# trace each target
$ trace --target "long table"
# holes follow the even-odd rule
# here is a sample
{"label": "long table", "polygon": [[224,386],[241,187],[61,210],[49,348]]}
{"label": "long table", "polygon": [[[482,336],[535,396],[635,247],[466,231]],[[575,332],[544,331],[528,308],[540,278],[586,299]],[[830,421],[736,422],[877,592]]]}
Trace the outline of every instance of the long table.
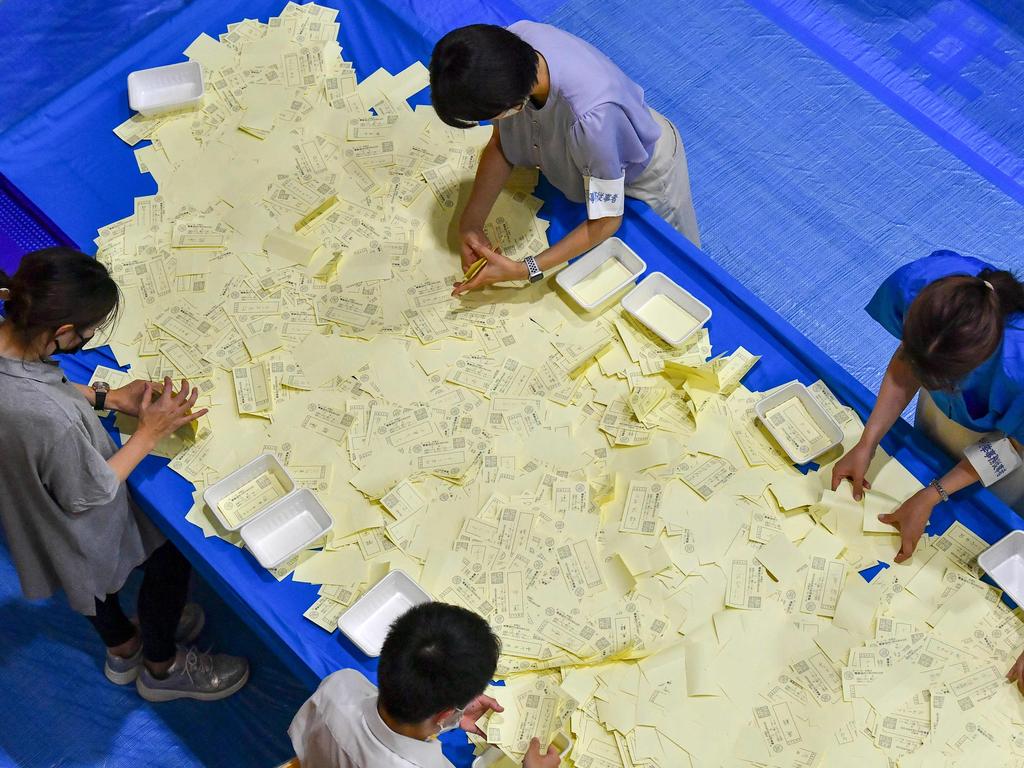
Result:
{"label": "long table", "polygon": [[[0,168],[74,240],[87,249],[98,227],[131,213],[133,197],[155,192],[151,177],[139,174],[132,153],[110,130],[128,116],[124,80],[130,70],[181,60],[180,53],[200,31],[216,36],[230,22],[255,15],[263,19],[280,11],[282,0],[197,0],[147,37],[139,41],[31,117],[0,136]],[[150,456],[128,480],[135,499],[254,632],[312,689],[322,677],[342,667],[356,668],[375,680],[375,664],[338,633],[328,634],[300,616],[316,597],[316,586],[285,580],[279,584],[246,552],[218,539],[209,539],[183,518],[191,504],[192,485],[166,468],[166,461]],[[716,354],[743,346],[763,358],[743,382],[752,389],[766,389],[796,378],[808,384],[822,378],[840,399],[866,419],[875,397],[731,275],[672,229],[644,204],[630,199],[620,235],[650,266],[667,274],[713,309],[710,333]],[[470,22],[508,23],[525,16],[508,0],[422,2],[418,0],[364,1],[344,4],[341,16],[341,44],[362,79],[381,65],[396,73],[415,59],[427,61],[433,40],[446,29]],[[957,519],[990,542],[1022,524],[1020,518],[986,491],[976,488],[937,508],[928,532],[939,533]],[[882,444],[924,483],[949,467],[952,461],[901,420]],[[540,215],[551,219],[550,239],[558,239],[582,219],[582,211],[544,182],[537,193],[547,202]],[[70,379],[85,383],[96,364],[115,365],[107,349],[79,354],[62,362]],[[457,765],[469,762],[467,747],[454,741],[445,747]],[[827,296],[822,295],[821,312],[828,312]]]}

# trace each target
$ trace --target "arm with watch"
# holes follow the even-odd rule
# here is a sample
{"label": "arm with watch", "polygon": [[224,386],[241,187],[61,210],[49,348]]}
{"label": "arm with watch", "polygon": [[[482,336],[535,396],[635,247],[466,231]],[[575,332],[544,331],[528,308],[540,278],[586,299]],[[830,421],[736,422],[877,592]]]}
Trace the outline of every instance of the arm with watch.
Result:
{"label": "arm with watch", "polygon": [[[893,425],[922,386],[901,355],[901,346],[893,355],[882,382],[878,398],[859,441],[833,467],[832,488],[834,492],[845,478],[851,481],[854,498],[859,501],[863,496],[863,489],[870,489],[870,483],[865,476],[880,441]],[[943,477],[933,479],[929,484],[905,501],[892,513],[880,516],[880,521],[898,528],[901,538],[901,547],[895,558],[896,563],[902,562],[911,557],[924,531],[933,509],[940,503],[948,500],[950,495],[979,481],[979,473],[965,457]]]}
{"label": "arm with watch", "polygon": [[[96,411],[111,410],[138,417],[142,398],[147,382],[143,380],[138,379],[123,387],[113,388],[105,381],[96,381],[89,385],[73,384]],[[159,394],[160,384],[151,384],[152,388]]]}
{"label": "arm with watch", "polygon": [[519,262],[509,259],[490,243],[484,232],[484,224],[513,168],[502,152],[499,130],[495,126],[490,140],[483,151],[469,199],[460,219],[459,230],[462,268],[465,273],[478,259],[486,259],[486,264],[471,277],[455,284],[452,295],[457,296],[498,282],[520,280],[540,281],[548,271],[591,249],[616,233],[622,221],[621,215],[585,220],[558,242],[536,255]]}
{"label": "arm with watch", "polygon": [[616,233],[622,221],[621,215],[596,219],[588,219],[584,221],[559,241],[535,256],[528,257],[522,262],[515,261],[501,254],[498,250],[487,247],[479,247],[475,249],[479,257],[486,259],[487,264],[470,279],[456,284],[453,291],[453,297],[499,282],[518,280],[540,281],[548,271],[591,249]]}

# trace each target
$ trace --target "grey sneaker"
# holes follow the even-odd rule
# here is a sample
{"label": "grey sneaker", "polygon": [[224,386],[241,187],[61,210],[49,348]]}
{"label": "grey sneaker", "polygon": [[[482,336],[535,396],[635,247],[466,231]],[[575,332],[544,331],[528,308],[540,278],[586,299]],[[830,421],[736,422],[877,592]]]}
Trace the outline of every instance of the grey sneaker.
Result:
{"label": "grey sneaker", "polygon": [[204,701],[213,701],[228,697],[243,687],[249,678],[248,662],[243,658],[220,654],[201,653],[195,648],[180,648],[166,678],[156,679],[143,664],[138,667],[138,676],[135,682],[140,696],[148,701],[157,702],[188,698]]}
{"label": "grey sneaker", "polygon": [[[139,668],[142,663],[142,648],[132,656],[127,658],[118,657],[107,651],[104,669],[104,673],[108,680],[117,685],[126,685],[135,681],[137,677]],[[175,642],[179,644],[187,644],[193,642],[198,636],[205,624],[205,613],[201,606],[195,603],[188,603],[184,609],[175,632]],[[137,625],[137,619],[132,619],[133,623]]]}
{"label": "grey sneaker", "polygon": [[128,685],[136,680],[139,668],[142,664],[142,650],[141,645],[139,649],[132,657],[124,658],[116,656],[107,651],[104,667],[104,673],[107,679],[117,685]]}

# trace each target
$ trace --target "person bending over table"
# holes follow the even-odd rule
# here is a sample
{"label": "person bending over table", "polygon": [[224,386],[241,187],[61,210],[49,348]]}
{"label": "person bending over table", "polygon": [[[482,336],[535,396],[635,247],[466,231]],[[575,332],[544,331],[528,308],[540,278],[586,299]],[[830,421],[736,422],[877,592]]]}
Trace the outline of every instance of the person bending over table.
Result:
{"label": "person bending over table", "polygon": [[[27,254],[12,278],[0,270],[0,292],[5,318],[0,324],[0,423],[3,427],[3,459],[0,463],[0,519],[25,598],[42,600],[62,588],[72,609],[88,617],[106,646],[105,676],[121,686],[135,682],[140,696],[153,702],[187,697],[205,700],[223,699],[245,685],[249,667],[243,658],[201,653],[177,645],[195,640],[206,618],[198,605],[186,605],[191,565],[134,504],[124,481],[160,440],[207,412],[191,413],[198,394],[184,379],[175,395],[167,378],[158,397],[151,382],[138,380],[115,390],[97,384],[92,388],[68,382],[51,354],[75,354],[117,313],[121,293],[103,265],[91,257],[69,248],[50,248]],[[92,409],[114,409],[138,417],[138,430],[119,450]],[[132,570],[142,564],[144,575],[138,598],[138,625],[124,616],[118,594]]]}
{"label": "person bending over table", "polygon": [[[330,674],[297,713],[288,730],[297,758],[287,765],[309,768],[452,768],[435,737],[456,727],[484,737],[476,721],[489,710],[504,711],[500,704],[483,694],[495,671],[501,644],[482,617],[464,608],[432,601],[414,607],[393,622],[382,647],[378,667],[378,689],[356,670],[344,669]],[[561,762],[557,751],[552,745],[542,754],[538,738],[534,738],[523,761],[524,768],[554,768]]]}
{"label": "person bending over table", "polygon": [[[879,442],[919,391],[915,426],[960,461],[946,475],[935,480],[881,520],[900,529],[901,547],[895,559],[899,563],[911,557],[935,506],[951,494],[983,480],[979,472],[963,452],[980,441],[1001,443],[1012,460],[1021,452],[1024,439],[1024,285],[1012,274],[979,260],[949,251],[939,251],[898,268],[879,288],[866,311],[902,343],[888,365],[876,403],[860,440],[833,468],[832,490],[845,479],[852,481],[854,498],[861,499],[863,488],[871,488],[865,476]],[[1024,468],[1010,469],[1011,461],[1005,461],[1006,473],[988,488],[1018,513],[1024,513]],[[1024,652],[1006,675],[1024,693]]]}
{"label": "person bending over table", "polygon": [[[626,195],[643,200],[694,244],[700,245],[683,143],[673,123],[646,105],[644,91],[598,50],[576,36],[548,25],[522,20],[506,28],[490,25],[471,25],[450,31],[435,45],[429,65],[432,103],[440,119],[452,126],[465,129],[486,120],[494,121],[493,133],[482,154],[472,191],[459,223],[463,271],[483,257],[487,264],[472,278],[456,284],[453,296],[506,280],[540,280],[547,271],[592,248],[614,234],[620,226]],[[515,165],[537,167],[569,200],[586,204],[588,218],[557,243],[520,263],[503,256],[484,235],[484,223]]]}

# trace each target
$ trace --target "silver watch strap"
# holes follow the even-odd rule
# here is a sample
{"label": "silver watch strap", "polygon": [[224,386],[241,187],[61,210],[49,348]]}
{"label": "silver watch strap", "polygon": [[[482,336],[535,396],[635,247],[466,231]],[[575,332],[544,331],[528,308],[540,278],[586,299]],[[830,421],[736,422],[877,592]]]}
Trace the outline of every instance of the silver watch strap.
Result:
{"label": "silver watch strap", "polygon": [[531,283],[539,281],[543,278],[543,273],[540,269],[534,256],[530,255],[525,258],[524,261],[528,269],[529,279]]}
{"label": "silver watch strap", "polygon": [[931,481],[930,484],[938,493],[942,502],[947,502],[950,498],[948,493],[941,483],[939,479],[936,478]]}

